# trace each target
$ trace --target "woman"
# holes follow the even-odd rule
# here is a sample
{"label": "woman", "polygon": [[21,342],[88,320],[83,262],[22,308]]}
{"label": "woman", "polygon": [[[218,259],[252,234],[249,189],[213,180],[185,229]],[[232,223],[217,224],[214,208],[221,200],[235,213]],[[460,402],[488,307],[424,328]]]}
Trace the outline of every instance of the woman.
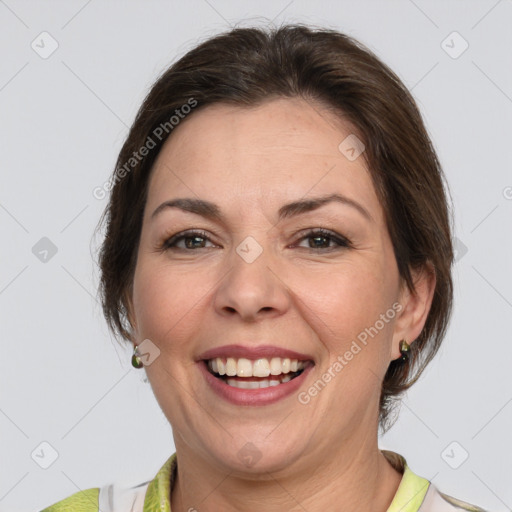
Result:
{"label": "woman", "polygon": [[110,486],[79,492],[45,511],[248,511],[347,510],[431,512],[481,509],[441,493],[429,481],[413,473],[401,455],[378,448],[378,428],[388,429],[398,396],[416,381],[438,350],[449,322],[452,304],[452,262],[451,227],[443,174],[414,100],[397,77],[365,47],[341,33],[295,25],[272,30],[236,29],[208,40],[185,55],[158,79],[141,107],[120,154],[110,183],[111,199],[103,217],[107,230],[100,256],[102,305],[111,330],[134,345],[133,366],[144,367],[156,397],[172,427],[176,450],[153,479],[129,490]]}

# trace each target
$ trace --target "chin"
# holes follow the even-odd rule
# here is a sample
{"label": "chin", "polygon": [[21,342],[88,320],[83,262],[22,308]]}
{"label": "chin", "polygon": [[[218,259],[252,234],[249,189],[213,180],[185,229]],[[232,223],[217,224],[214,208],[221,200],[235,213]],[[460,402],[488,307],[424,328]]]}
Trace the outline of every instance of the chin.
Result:
{"label": "chin", "polygon": [[266,439],[267,433],[253,436],[236,437],[236,441],[217,445],[214,451],[209,447],[210,456],[229,473],[242,475],[246,478],[251,475],[257,476],[267,473],[276,473],[288,469],[293,462],[300,458],[302,452],[289,436],[281,441],[275,438],[270,441]]}

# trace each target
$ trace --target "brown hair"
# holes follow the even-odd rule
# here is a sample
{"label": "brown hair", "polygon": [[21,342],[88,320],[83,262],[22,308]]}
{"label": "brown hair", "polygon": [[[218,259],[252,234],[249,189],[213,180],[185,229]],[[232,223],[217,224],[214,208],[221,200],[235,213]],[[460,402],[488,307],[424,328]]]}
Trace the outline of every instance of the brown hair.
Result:
{"label": "brown hair", "polygon": [[[445,192],[445,178],[418,109],[411,95],[396,75],[368,49],[355,40],[334,30],[313,28],[298,24],[269,29],[251,28],[236,28],[202,42],[177,61],[158,78],[140,108],[118,157],[111,181],[110,200],[98,224],[106,226],[105,238],[99,253],[101,304],[110,330],[126,340],[131,340],[128,312],[150,174],[157,155],[173,128],[172,117],[215,103],[227,103],[240,106],[254,106],[273,97],[299,97],[319,101],[340,115],[354,127],[366,148],[364,155],[378,196],[383,208],[401,279],[414,292],[411,269],[423,270],[430,264],[436,273],[436,286],[430,311],[422,332],[412,345],[409,362],[391,361],[382,385],[379,422],[384,431],[390,427],[390,413],[398,396],[415,382],[439,349],[451,316],[453,289],[451,270],[453,255],[449,209]],[[143,157],[133,158],[144,147],[150,148]],[[185,110],[184,105],[196,106]]]}

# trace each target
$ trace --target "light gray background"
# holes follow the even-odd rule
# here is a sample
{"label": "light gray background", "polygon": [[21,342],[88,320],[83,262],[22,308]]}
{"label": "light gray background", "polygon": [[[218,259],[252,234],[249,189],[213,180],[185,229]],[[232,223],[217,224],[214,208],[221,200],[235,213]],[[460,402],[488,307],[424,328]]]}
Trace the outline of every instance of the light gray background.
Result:
{"label": "light gray background", "polygon": [[[0,402],[0,511],[35,511],[77,491],[115,481],[133,485],[151,478],[174,450],[170,429],[142,375],[130,367],[130,353],[110,338],[96,298],[98,275],[91,253],[100,241],[90,239],[107,200],[96,200],[91,192],[108,178],[138,106],[158,73],[202,39],[235,25],[260,24],[266,20],[313,23],[344,31],[364,42],[398,73],[419,103],[448,178],[455,205],[459,260],[454,270],[456,307],[446,343],[426,374],[408,394],[395,427],[381,439],[380,446],[403,453],[413,471],[433,481],[441,490],[494,511],[512,510],[512,398],[510,322],[512,318],[512,167],[510,126],[512,118],[512,4],[511,0],[459,1],[244,1],[223,0],[159,1],[76,1],[48,2],[0,0],[1,259],[0,278],[1,343]],[[42,237],[48,237],[59,251],[44,263],[31,250]],[[51,43],[44,31],[59,43],[58,49],[45,60],[31,46],[48,51]],[[39,466],[50,463],[53,449],[59,456],[46,470]],[[456,31],[470,46],[459,57],[464,41],[451,32]],[[470,456],[455,470],[463,459],[465,449]]]}

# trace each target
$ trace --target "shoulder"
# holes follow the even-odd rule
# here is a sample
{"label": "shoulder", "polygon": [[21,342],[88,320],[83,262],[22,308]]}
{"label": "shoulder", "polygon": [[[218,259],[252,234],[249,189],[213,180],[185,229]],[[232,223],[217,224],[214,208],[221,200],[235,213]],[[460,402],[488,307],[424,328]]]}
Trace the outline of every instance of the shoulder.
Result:
{"label": "shoulder", "polygon": [[99,508],[98,500],[100,488],[92,488],[86,490],[80,491],[42,510],[41,512],[67,512],[71,510],[74,512],[98,512]]}
{"label": "shoulder", "polygon": [[134,512],[142,512],[143,510],[145,497],[149,482],[147,482],[136,486],[128,487],[113,483],[99,488],[93,488],[78,492],[46,508],[42,512],[119,512],[127,510]]}
{"label": "shoulder", "polygon": [[425,497],[419,512],[458,512],[462,511],[475,512],[488,512],[480,507],[455,498],[440,491],[433,485],[431,483]]}
{"label": "shoulder", "polygon": [[408,465],[406,459],[398,453],[386,450],[381,450],[383,454],[395,469],[403,475],[399,486],[392,502],[387,512],[459,512],[463,511],[474,512],[488,512],[479,507],[453,497],[442,492],[430,481],[414,473]]}
{"label": "shoulder", "polygon": [[166,461],[153,479],[134,486],[126,486],[119,483],[114,483],[99,487],[80,491],[46,508],[40,512],[124,512],[128,510],[132,512],[142,512],[146,510],[155,510],[162,505],[162,510],[170,510],[170,489],[175,479],[177,463],[176,452]]}
{"label": "shoulder", "polygon": [[144,502],[149,484],[149,481],[136,486],[128,487],[113,483],[99,488],[93,488],[78,492],[46,508],[42,512],[119,512],[129,510],[133,512],[142,512],[144,507]]}

